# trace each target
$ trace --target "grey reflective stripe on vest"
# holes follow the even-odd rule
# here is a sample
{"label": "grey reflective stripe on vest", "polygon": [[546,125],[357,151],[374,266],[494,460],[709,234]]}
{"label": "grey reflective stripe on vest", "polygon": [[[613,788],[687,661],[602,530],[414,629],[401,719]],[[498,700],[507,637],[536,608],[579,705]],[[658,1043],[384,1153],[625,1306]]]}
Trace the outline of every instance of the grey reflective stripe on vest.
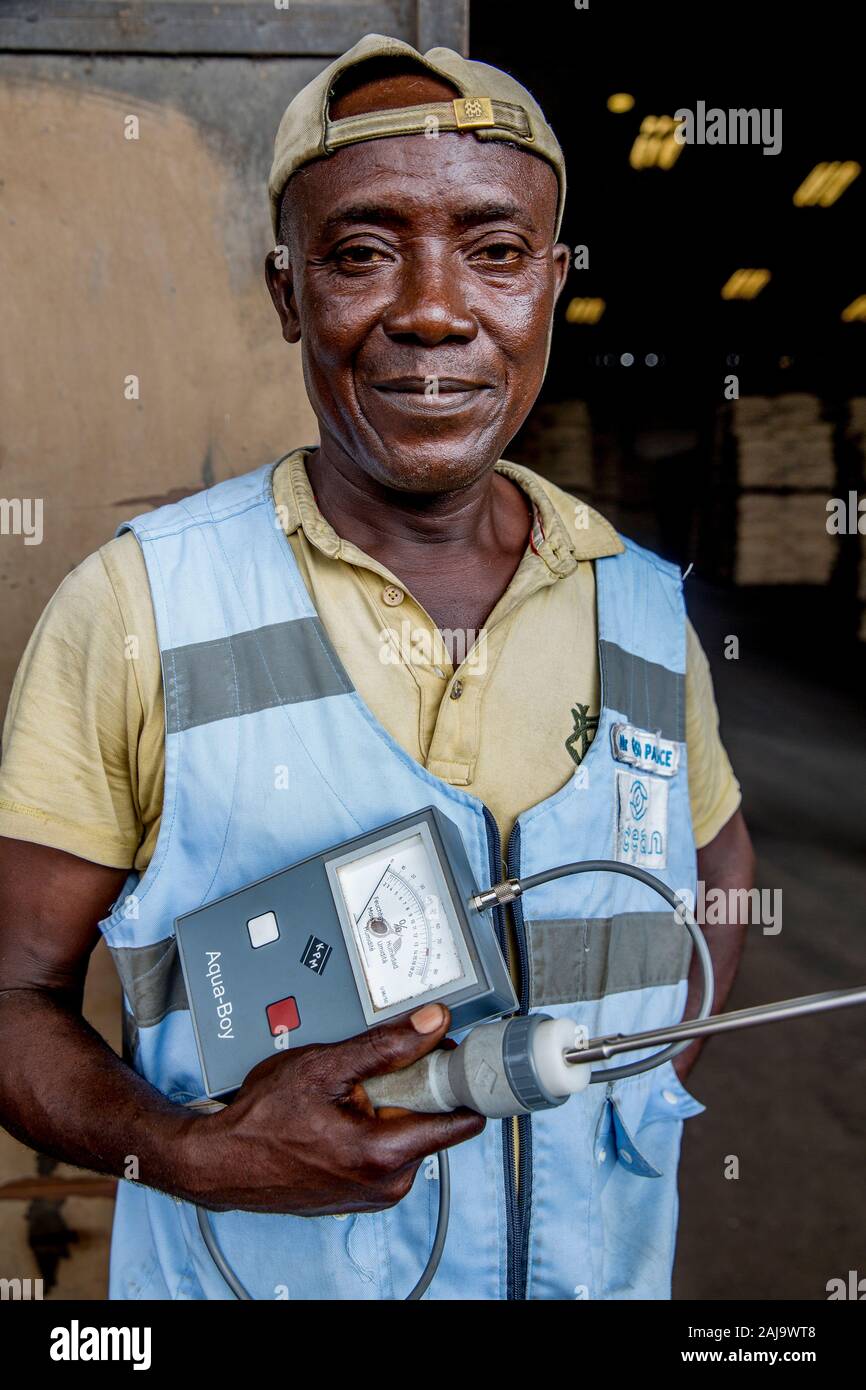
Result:
{"label": "grey reflective stripe on vest", "polygon": [[[687,977],[692,945],[685,929],[667,912],[623,913],[611,918],[527,921],[530,973],[530,1006],[598,1000],[610,994],[677,983]],[[189,1008],[174,936],[144,947],[110,948],[131,1012],[127,1019],[130,1029],[157,1025],[170,1011]]]}
{"label": "grey reflective stripe on vest", "polygon": [[678,983],[687,976],[692,944],[685,927],[676,922],[672,912],[621,913],[611,918],[527,921],[530,966],[530,1007],[596,1000],[612,994]]}
{"label": "grey reflective stripe on vest", "polygon": [[164,650],[161,655],[166,696],[167,734],[268,708],[346,693],[352,689],[318,617],[308,617],[270,625],[218,639]]}
{"label": "grey reflective stripe on vest", "polygon": [[605,706],[626,714],[629,721],[641,728],[661,733],[667,739],[685,741],[685,677],[663,666],[632,654],[614,643],[602,639],[599,644],[601,662],[603,699]]}
{"label": "grey reflective stripe on vest", "polygon": [[132,1014],[124,1007],[122,1015],[122,1058],[131,1067],[135,1068],[135,1055],[139,1040],[139,1031]]}
{"label": "grey reflective stripe on vest", "polygon": [[171,936],[155,943],[138,947],[109,947],[137,1028],[156,1025],[171,1011],[189,1008],[175,938]]}

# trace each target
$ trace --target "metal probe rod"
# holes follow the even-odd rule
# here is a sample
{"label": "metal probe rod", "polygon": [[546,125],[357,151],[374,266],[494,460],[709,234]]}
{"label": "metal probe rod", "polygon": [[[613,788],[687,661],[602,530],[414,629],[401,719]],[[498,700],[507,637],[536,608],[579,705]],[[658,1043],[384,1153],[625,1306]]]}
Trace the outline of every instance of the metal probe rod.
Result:
{"label": "metal probe rod", "polygon": [[700,1021],[690,1020],[639,1033],[590,1039],[586,1047],[566,1050],[564,1054],[566,1062],[577,1064],[601,1061],[622,1053],[682,1040],[687,1040],[846,1007],[866,1003],[866,985],[846,990],[837,990],[780,1001],[713,1016]]}

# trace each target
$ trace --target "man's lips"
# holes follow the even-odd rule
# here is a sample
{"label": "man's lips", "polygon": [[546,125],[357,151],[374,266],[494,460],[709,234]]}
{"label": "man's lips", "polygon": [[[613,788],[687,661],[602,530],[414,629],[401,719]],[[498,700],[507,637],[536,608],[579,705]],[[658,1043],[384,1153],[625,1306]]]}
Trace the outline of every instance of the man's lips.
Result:
{"label": "man's lips", "polygon": [[426,377],[406,376],[372,382],[371,386],[375,395],[388,412],[394,412],[418,419],[434,417],[438,419],[476,408],[487,395],[492,401],[496,399],[493,386],[490,382],[451,377],[439,377],[432,374]]}
{"label": "man's lips", "polygon": [[374,389],[385,392],[428,395],[443,394],[457,394],[492,389],[491,382],[441,376],[431,373],[426,376],[406,376],[371,382]]}

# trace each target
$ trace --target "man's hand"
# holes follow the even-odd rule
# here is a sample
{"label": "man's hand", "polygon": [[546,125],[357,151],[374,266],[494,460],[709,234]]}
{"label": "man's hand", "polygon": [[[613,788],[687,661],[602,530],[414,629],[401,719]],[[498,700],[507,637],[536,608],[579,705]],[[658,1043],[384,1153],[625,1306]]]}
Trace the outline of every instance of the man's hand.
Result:
{"label": "man's hand", "polygon": [[191,1178],[195,1200],[212,1209],[238,1209],[312,1216],[353,1211],[374,1211],[395,1205],[408,1193],[423,1157],[477,1135],[484,1127],[484,1118],[466,1109],[446,1114],[424,1115],[393,1111],[376,1114],[362,1086],[363,1081],[407,1066],[432,1050],[443,1040],[451,1019],[446,1007],[431,1003],[410,1016],[337,1044],[308,1046],[280,1053],[258,1065],[249,1075],[231,1104],[216,1115],[199,1117],[188,1136],[186,1168]]}

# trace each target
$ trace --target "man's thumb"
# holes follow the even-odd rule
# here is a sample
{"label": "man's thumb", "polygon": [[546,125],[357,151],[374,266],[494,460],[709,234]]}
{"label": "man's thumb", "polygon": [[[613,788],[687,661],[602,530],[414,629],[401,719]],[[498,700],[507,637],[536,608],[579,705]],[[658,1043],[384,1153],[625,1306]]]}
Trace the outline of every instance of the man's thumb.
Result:
{"label": "man's thumb", "polygon": [[432,1050],[441,1040],[450,1024],[450,1011],[443,1005],[435,1003],[426,1005],[406,1017],[396,1021],[379,1025],[367,1032],[335,1045],[342,1052],[345,1063],[344,1078],[348,1081],[360,1081],[405,1067]]}

